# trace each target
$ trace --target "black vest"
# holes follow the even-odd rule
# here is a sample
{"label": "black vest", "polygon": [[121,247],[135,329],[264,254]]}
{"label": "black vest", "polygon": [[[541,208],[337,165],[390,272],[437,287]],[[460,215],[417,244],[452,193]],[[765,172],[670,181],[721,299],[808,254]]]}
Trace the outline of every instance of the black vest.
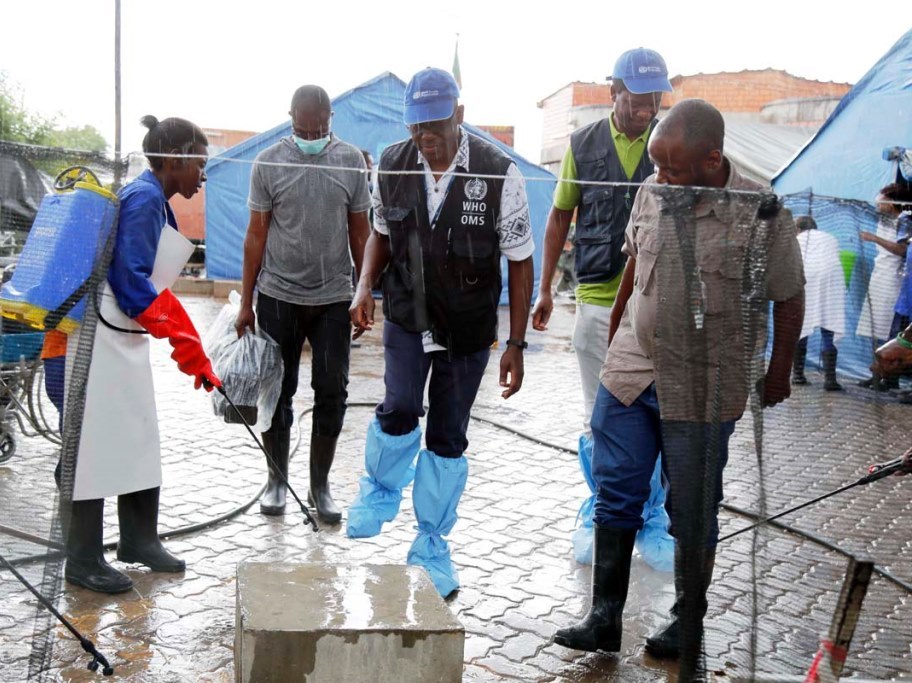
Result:
{"label": "black vest", "polygon": [[[597,283],[609,281],[621,273],[627,260],[620,250],[624,243],[624,236],[637,188],[628,186],[582,185],[575,234],[575,269],[579,283]],[[641,184],[653,171],[653,165],[644,151],[632,178],[628,178],[620,162],[611,133],[609,122],[607,118],[573,132],[570,143],[579,181],[632,183]]]}
{"label": "black vest", "polygon": [[[431,331],[435,341],[455,355],[473,353],[488,347],[496,340],[498,307],[502,285],[499,241],[496,229],[504,176],[512,161],[496,147],[463,131],[468,137],[471,172],[483,176],[494,175],[502,178],[454,176],[433,227],[428,212],[424,174],[384,175],[384,171],[422,171],[417,149],[410,139],[388,147],[381,156],[379,186],[383,207],[382,212],[389,231],[391,259],[383,278],[383,309],[385,318],[412,332]],[[457,166],[456,173],[468,173],[467,169]]]}

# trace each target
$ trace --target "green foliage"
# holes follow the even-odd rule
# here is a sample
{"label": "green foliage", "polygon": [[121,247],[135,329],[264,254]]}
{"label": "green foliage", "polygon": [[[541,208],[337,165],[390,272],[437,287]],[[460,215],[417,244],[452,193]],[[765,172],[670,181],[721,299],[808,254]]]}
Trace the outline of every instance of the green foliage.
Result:
{"label": "green foliage", "polygon": [[107,147],[107,143],[101,132],[92,126],[58,128],[56,117],[48,118],[29,112],[22,104],[22,90],[18,85],[11,81],[5,72],[0,71],[0,139],[14,142],[87,151],[104,152]]}
{"label": "green foliage", "polygon": [[46,143],[49,134],[53,127],[53,122],[38,115],[31,114],[21,105],[22,97],[21,89],[9,80],[5,72],[0,71],[0,139],[29,144],[41,145]]}
{"label": "green foliage", "polygon": [[70,127],[62,129],[53,129],[48,136],[48,146],[61,147],[68,149],[85,151],[104,152],[107,147],[107,142],[101,133],[94,127],[90,125],[79,127]]}

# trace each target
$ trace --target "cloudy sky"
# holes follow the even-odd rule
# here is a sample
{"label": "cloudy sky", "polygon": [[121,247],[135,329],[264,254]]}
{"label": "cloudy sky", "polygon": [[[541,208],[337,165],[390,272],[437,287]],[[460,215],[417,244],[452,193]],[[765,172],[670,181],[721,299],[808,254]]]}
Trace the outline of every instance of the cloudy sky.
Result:
{"label": "cloudy sky", "polygon": [[[908,0],[875,0],[842,12],[833,2],[771,0],[756,3],[658,0],[626,4],[575,0],[537,3],[496,0],[438,3],[395,0],[376,2],[288,2],[265,0],[242,4],[204,0],[122,0],[123,149],[138,151],[144,129],[137,123],[143,114],[184,116],[205,127],[262,131],[283,121],[292,91],[303,83],[318,83],[335,96],[386,70],[406,79],[427,65],[451,68],[457,32],[467,121],[477,124],[515,125],[517,150],[537,162],[540,145],[541,113],[535,103],[572,80],[603,82],[620,51],[643,45],[663,53],[672,75],[773,68],[816,80],[855,82],[911,27]],[[71,125],[93,124],[114,142],[113,54],[114,0],[48,1],[4,1],[0,21],[0,70],[21,87],[26,107]]]}

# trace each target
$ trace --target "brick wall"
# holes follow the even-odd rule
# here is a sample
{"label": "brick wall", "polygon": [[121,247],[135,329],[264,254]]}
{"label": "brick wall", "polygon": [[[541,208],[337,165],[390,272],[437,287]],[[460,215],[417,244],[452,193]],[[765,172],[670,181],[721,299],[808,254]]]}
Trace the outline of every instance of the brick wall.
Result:
{"label": "brick wall", "polygon": [[829,97],[841,97],[851,89],[851,84],[815,81],[794,76],[784,71],[768,69],[759,71],[747,70],[735,73],[698,74],[687,76],[677,76],[671,79],[675,91],[664,96],[663,105],[669,107],[684,99],[697,98],[706,100],[723,112],[760,112],[765,105],[776,100],[802,98]]}
{"label": "brick wall", "polygon": [[492,125],[478,125],[477,127],[511,148],[514,148],[515,131],[514,126]]}
{"label": "brick wall", "polygon": [[[683,98],[703,98],[725,113],[760,113],[764,106],[772,102],[810,98],[840,98],[850,90],[851,84],[818,81],[797,77],[781,70],[766,69],[711,74],[679,75],[671,79],[675,92],[663,94],[662,109],[668,109]],[[538,105],[543,111],[541,164],[550,165],[559,160],[568,143],[573,110],[578,108],[611,107],[610,84],[573,82],[540,101]],[[789,121],[776,121],[783,124]]]}
{"label": "brick wall", "polygon": [[[205,239],[205,185],[192,199],[188,200],[177,194],[169,200],[175,215],[180,232],[187,238],[201,240]],[[203,128],[210,142],[209,155],[214,155],[255,135],[255,132],[220,129]]]}
{"label": "brick wall", "polygon": [[575,83],[573,91],[572,104],[573,107],[581,106],[600,105],[606,105],[611,103],[610,88],[609,84],[581,83]]}

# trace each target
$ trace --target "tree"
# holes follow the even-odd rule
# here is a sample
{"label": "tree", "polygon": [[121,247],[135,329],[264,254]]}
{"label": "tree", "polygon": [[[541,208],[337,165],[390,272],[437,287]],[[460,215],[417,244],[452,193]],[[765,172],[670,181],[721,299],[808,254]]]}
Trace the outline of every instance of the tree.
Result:
{"label": "tree", "polygon": [[39,145],[44,144],[53,127],[53,122],[40,116],[29,113],[21,104],[22,97],[21,88],[9,81],[7,74],[0,70],[0,139],[16,142]]}
{"label": "tree", "polygon": [[57,126],[57,117],[48,118],[27,111],[21,103],[22,99],[22,89],[10,80],[5,72],[0,71],[0,140],[45,146],[60,147],[74,150],[104,152],[108,145],[102,133],[91,125],[61,128]]}
{"label": "tree", "polygon": [[107,142],[101,133],[94,127],[90,125],[79,127],[72,127],[50,130],[47,145],[66,149],[99,152],[104,152],[107,147]]}

